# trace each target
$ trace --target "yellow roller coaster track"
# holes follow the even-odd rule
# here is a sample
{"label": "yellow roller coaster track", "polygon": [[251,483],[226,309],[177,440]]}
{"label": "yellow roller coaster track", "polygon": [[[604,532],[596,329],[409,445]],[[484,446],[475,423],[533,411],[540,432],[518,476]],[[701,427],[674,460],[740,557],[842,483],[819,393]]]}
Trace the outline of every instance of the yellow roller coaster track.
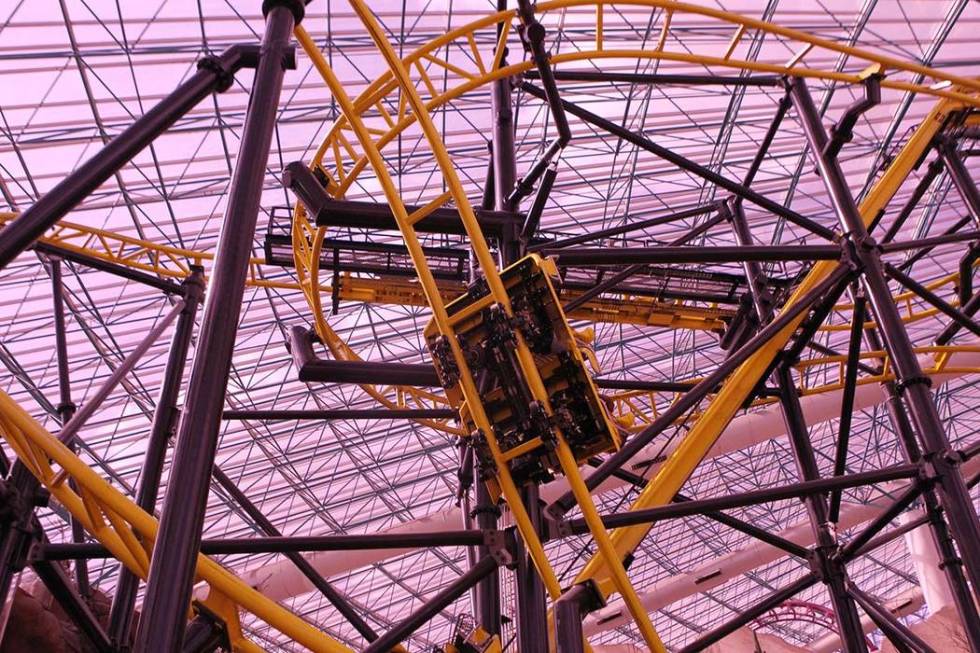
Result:
{"label": "yellow roller coaster track", "polygon": [[[974,96],[980,83],[853,48],[786,28],[708,8],[660,0],[625,0],[618,2],[559,0],[539,4],[536,11],[545,18],[567,9],[591,9],[596,19],[595,48],[552,56],[552,64],[601,59],[655,59],[702,65],[711,70],[729,68],[857,83],[860,75],[807,68],[804,61],[819,51],[846,55],[859,65],[876,65],[887,75],[882,87],[936,96],[940,101],[860,207],[867,222],[888,203],[950,111],[980,104]],[[354,99],[347,96],[306,31],[298,27],[295,34],[343,108],[344,117],[335,124],[313,162],[328,174],[331,194],[341,198],[359,173],[370,165],[384,188],[407,239],[412,237],[410,221],[380,154],[409,125],[418,122],[444,175],[451,193],[429,200],[441,204],[451,199],[471,229],[476,223],[449,157],[427,113],[483,84],[531,69],[529,60],[501,68],[499,56],[481,56],[474,34],[503,27],[498,43],[505,43],[514,23],[514,11],[493,14],[450,32],[399,61],[361,0],[350,1],[384,56],[389,70]],[[158,522],[103,479],[35,421],[7,395],[0,392],[0,429],[6,441],[28,468],[85,527],[134,573],[145,577]],[[710,402],[685,438],[637,500],[635,507],[647,507],[668,501],[706,453],[798,325],[791,325],[747,361]],[[260,648],[243,637],[237,623],[239,610],[245,610],[295,642],[313,651],[349,651],[346,647],[245,584],[212,560],[199,556],[197,576],[211,587],[210,605],[230,622],[234,651],[254,651]],[[580,575],[597,579],[604,591],[622,593],[651,650],[664,650],[622,567],[621,560],[646,535],[647,527],[629,527],[605,533],[576,468],[558,437],[562,464],[601,550]],[[351,351],[331,330],[322,313],[321,294],[330,290],[319,282],[319,252],[324,234],[298,210],[294,217],[293,235],[299,286],[310,303],[317,332],[334,349]],[[210,256],[188,257],[157,247],[111,254],[114,244],[106,233],[78,228],[95,239],[80,247],[102,251],[124,264],[173,278],[186,275],[186,261],[202,262]],[[670,52],[670,31],[685,15],[711,19],[732,28],[732,43],[723,53]],[[615,6],[654,12],[662,33],[655,48],[646,50],[637,44],[609,47],[623,35],[605,33],[603,15]],[[734,59],[741,38],[755,31],[768,33],[788,44],[794,55],[783,66]],[[515,486],[505,483],[504,494],[551,596],[559,593],[558,581],[518,499]],[[444,321],[443,292],[426,273],[425,260],[415,242],[409,242],[427,300],[439,322]],[[470,68],[445,61],[437,53],[452,43],[474,54]],[[478,229],[470,235],[492,287],[497,274]],[[793,303],[828,274],[828,264],[817,265],[788,302]],[[251,284],[293,288],[297,285],[262,279],[260,260],[254,260],[250,276]],[[426,68],[435,67],[456,85],[441,94],[437,91]],[[353,285],[362,294],[360,301],[380,298],[385,291]],[[902,73],[922,74],[930,84],[915,84],[897,79]],[[468,369],[459,351],[453,350],[462,370]],[[474,415],[478,425],[486,427],[486,416]],[[466,396],[476,393],[467,379]],[[325,155],[332,156],[332,166],[324,166]],[[949,351],[936,352],[941,363]]]}
{"label": "yellow roller coaster track", "polygon": [[[980,83],[848,47],[796,31],[701,7],[662,1],[589,2],[585,0],[558,0],[537,5],[539,16],[571,7],[592,6],[597,17],[595,49],[551,56],[552,66],[572,61],[619,58],[674,60],[700,64],[710,68],[726,67],[851,83],[860,82],[860,75],[806,69],[805,58],[820,49],[842,55],[886,75],[882,87],[934,95],[942,99],[880,180],[860,209],[867,222],[888,204],[951,110],[980,104],[974,96]],[[352,0],[352,5],[374,39],[389,68],[355,98],[349,99],[307,34],[300,35],[300,43],[318,67],[344,114],[333,126],[311,164],[326,176],[329,193],[341,198],[360,173],[370,165],[393,207],[402,202],[382,158],[382,150],[409,126],[417,122],[437,161],[448,190],[423,205],[430,209],[453,201],[464,221],[473,214],[440,136],[435,132],[428,113],[481,85],[525,72],[534,65],[530,60],[502,67],[502,55],[516,15],[513,11],[501,12],[452,31],[402,59],[395,59],[382,35],[375,32],[374,19],[360,0]],[[668,502],[695,468],[800,323],[802,316],[753,356],[725,384],[656,477],[640,495],[635,507],[647,507]],[[621,559],[632,552],[649,530],[646,526],[617,529],[609,540],[601,527],[592,529],[599,550],[575,581],[595,578],[605,593],[620,591],[650,650],[664,650],[645,613],[638,611],[632,587],[624,577]],[[661,34],[657,49],[607,48],[602,16],[610,4],[660,10]],[[701,15],[733,25],[732,42],[722,57],[664,51],[671,22],[680,14]],[[311,225],[301,206],[294,214],[293,237],[296,268],[305,284],[318,333],[327,343],[332,339],[317,290],[321,244],[326,230]],[[740,39],[751,30],[763,30],[798,45],[789,61],[783,66],[732,59]],[[789,300],[791,305],[830,273],[830,263],[817,264]],[[581,493],[577,470],[564,469],[587,522],[595,513],[587,493]],[[518,523],[549,591],[554,572],[538,558],[533,532],[527,533],[518,514]],[[472,52],[470,66],[449,63],[437,54],[452,44]],[[491,58],[482,57],[475,34],[480,30],[498,32],[497,45]],[[411,248],[411,224],[423,215],[403,215],[398,223]],[[895,80],[903,72],[923,75],[932,85],[915,84]],[[423,281],[429,271],[420,252],[413,260]],[[432,82],[431,67],[439,73],[447,90],[440,92]],[[524,510],[505,487],[504,495],[516,514]],[[453,352],[465,379],[468,368],[454,345]],[[478,259],[485,243],[470,233]],[[429,293],[429,301],[441,304],[441,298]],[[440,332],[452,334],[451,328],[439,324]],[[433,305],[438,322],[439,306]]]}

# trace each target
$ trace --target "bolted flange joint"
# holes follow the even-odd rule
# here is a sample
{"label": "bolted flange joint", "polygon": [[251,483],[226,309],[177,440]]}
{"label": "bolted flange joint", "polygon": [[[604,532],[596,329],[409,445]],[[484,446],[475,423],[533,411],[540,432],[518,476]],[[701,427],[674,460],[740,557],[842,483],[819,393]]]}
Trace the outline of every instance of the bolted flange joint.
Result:
{"label": "bolted flange joint", "polygon": [[263,17],[267,17],[273,8],[278,7],[286,7],[293,15],[295,25],[299,25],[305,16],[305,7],[311,0],[263,0],[262,7]]}

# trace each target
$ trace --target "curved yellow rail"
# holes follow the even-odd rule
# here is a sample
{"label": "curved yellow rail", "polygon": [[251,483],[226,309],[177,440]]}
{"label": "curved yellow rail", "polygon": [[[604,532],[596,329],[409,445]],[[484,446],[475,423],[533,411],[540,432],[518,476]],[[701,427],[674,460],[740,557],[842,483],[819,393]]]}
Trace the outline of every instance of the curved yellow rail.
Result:
{"label": "curved yellow rail", "polygon": [[[543,20],[564,10],[587,8],[596,19],[595,47],[552,56],[552,65],[608,59],[665,60],[705,66],[710,70],[731,69],[785,75],[794,75],[852,84],[862,83],[863,75],[808,68],[804,62],[820,53],[846,54],[856,67],[875,67],[886,76],[882,87],[921,93],[980,107],[980,100],[960,89],[980,90],[980,82],[845,45],[788,28],[715,9],[666,0],[555,0],[538,4],[537,11]],[[425,110],[431,112],[483,85],[530,70],[535,65],[529,60],[502,67],[500,55],[481,53],[478,42],[496,41],[495,53],[500,53],[514,29],[515,10],[491,14],[445,33],[404,57],[401,64],[414,76],[415,91],[426,97]],[[358,356],[330,326],[323,310],[324,285],[320,283],[320,253],[326,230],[311,223],[302,204],[296,204],[292,231],[295,267],[311,309],[315,331],[337,359],[358,361]],[[418,121],[389,70],[384,72],[352,100],[355,115],[364,121],[380,152]],[[350,116],[342,115],[335,121],[309,165],[325,174],[330,194],[341,199],[370,162],[356,140],[351,138]],[[732,26],[732,38],[724,53],[671,52],[670,29],[686,15],[716,20]],[[615,42],[623,36],[604,33],[609,23],[601,17],[618,9],[660,11],[651,24],[660,26],[661,35],[656,48],[644,50],[642,41],[632,44]],[[740,40],[752,29],[778,36],[796,54],[780,65],[734,59]],[[384,406],[428,405],[434,397],[410,387],[361,387]],[[906,323],[937,315],[937,309],[915,306],[910,292],[896,297],[906,310]],[[454,48],[472,54],[468,61],[451,63],[438,55],[441,50]],[[902,73],[922,74],[931,84],[913,84],[890,78]],[[644,304],[632,296],[610,300],[620,308]],[[676,303],[671,305],[678,314],[696,311],[697,307]],[[430,420],[427,424],[454,433],[453,427]],[[446,79],[446,90],[438,91],[432,79]],[[847,325],[826,325],[823,330],[848,329]],[[602,310],[595,310],[590,318],[602,322]],[[942,285],[955,283],[953,274]],[[619,314],[610,321],[627,321]],[[575,313],[569,317],[591,319]]]}
{"label": "curved yellow rail", "polygon": [[[551,56],[552,65],[584,60],[615,59],[652,59],[685,62],[713,69],[728,68],[859,84],[862,75],[806,68],[804,59],[819,50],[839,54],[885,75],[882,87],[931,95],[942,101],[900,156],[862,205],[862,215],[883,208],[910,172],[909,153],[919,147],[919,153],[940,125],[934,116],[964,106],[980,107],[979,82],[839,44],[798,31],[717,10],[664,0],[556,0],[538,5],[536,11],[547,19],[550,12],[576,7],[592,6],[597,18],[595,49]],[[353,100],[343,90],[304,30],[296,31],[302,45],[323,75],[331,91],[341,104],[343,116],[334,123],[311,165],[326,176],[328,193],[342,198],[363,170],[372,168],[394,209],[404,210],[382,157],[382,151],[412,124],[419,125],[444,177],[449,192],[424,201],[439,206],[452,197],[462,217],[472,219],[472,212],[441,138],[434,132],[430,112],[482,85],[525,72],[534,65],[530,60],[502,67],[501,57],[515,18],[515,11],[499,12],[446,33],[403,58],[395,57],[362,0],[349,0],[385,59],[388,69]],[[802,316],[742,365],[694,424],[693,428],[635,504],[638,508],[661,504],[673,496],[738,409],[772,359],[799,325]],[[616,530],[610,543],[601,528],[593,531],[599,550],[577,579],[596,578],[605,592],[620,591],[651,649],[663,648],[645,615],[634,609],[635,594],[622,572],[621,557],[633,551],[648,529],[635,527]],[[293,229],[295,265],[302,274],[318,333],[327,341],[335,337],[323,316],[318,287],[320,250],[326,230],[311,224],[302,208],[295,212]],[[608,47],[602,16],[611,5],[660,9],[661,35],[657,48]],[[671,21],[685,14],[707,17],[733,26],[732,40],[723,55],[667,51]],[[769,33],[798,48],[784,65],[745,61],[732,58],[744,33],[753,30]],[[832,264],[820,263],[812,271],[789,299],[790,305],[828,274]],[[439,50],[451,44],[468,48],[474,55],[469,63],[452,64],[439,57]],[[479,53],[477,31],[498,32],[496,54],[488,61]],[[577,476],[568,471],[569,480],[588,522],[595,508],[587,494],[577,491]],[[924,75],[932,84],[914,84],[894,79],[901,72]],[[407,242],[411,233],[411,216],[395,213]],[[433,67],[448,84],[441,93],[432,82]],[[423,257],[412,255],[421,277],[429,274]],[[485,244],[470,233],[478,257],[486,257]],[[428,291],[438,324],[441,297]],[[493,293],[494,278],[481,260]],[[467,367],[453,347],[461,371]],[[549,570],[537,564],[547,583]],[[452,333],[440,324],[440,333]]]}

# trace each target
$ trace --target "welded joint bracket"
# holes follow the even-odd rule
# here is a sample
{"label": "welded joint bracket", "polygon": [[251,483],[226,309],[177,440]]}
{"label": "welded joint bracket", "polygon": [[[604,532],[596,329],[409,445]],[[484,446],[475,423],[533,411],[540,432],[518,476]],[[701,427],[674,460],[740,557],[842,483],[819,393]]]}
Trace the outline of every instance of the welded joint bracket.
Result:
{"label": "welded joint bracket", "polygon": [[818,580],[825,583],[835,577],[846,577],[845,572],[842,549],[836,541],[832,544],[808,548],[807,562],[811,571]]}
{"label": "welded joint bracket", "polygon": [[483,529],[484,544],[490,557],[494,559],[500,567],[513,567],[516,563],[516,557],[513,552],[514,545],[512,533],[509,537],[507,531],[492,529]]}

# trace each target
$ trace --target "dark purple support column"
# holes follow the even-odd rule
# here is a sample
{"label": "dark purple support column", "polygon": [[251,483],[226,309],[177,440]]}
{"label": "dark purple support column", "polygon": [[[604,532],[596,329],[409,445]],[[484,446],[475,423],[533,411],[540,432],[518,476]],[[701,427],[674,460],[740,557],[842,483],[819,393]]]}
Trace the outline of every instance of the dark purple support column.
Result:
{"label": "dark purple support column", "polygon": [[[161,388],[157,399],[138,486],[136,501],[140,508],[151,514],[155,512],[160,481],[170,439],[176,430],[179,413],[178,402],[187,356],[192,339],[197,311],[204,294],[205,283],[202,269],[196,267],[182,285],[182,294],[185,304],[178,318],[170,345]],[[140,579],[120,564],[118,581],[110,611],[108,634],[117,647],[129,649],[133,618]]]}
{"label": "dark purple support column", "polygon": [[176,440],[176,449],[149,573],[146,594],[134,650],[141,652],[179,650],[182,641],[208,496],[208,491],[218,440],[221,417],[253,239],[284,73],[291,55],[290,40],[293,25],[303,18],[304,6],[300,0],[273,2],[267,0],[262,7],[266,17],[266,29],[221,232],[187,391],[187,399]]}
{"label": "dark purple support column", "polygon": [[[495,565],[482,574],[476,587],[477,607],[479,623],[490,635],[499,635],[501,631],[501,608],[499,572]],[[490,495],[483,476],[486,472],[477,461],[476,504],[473,512],[478,528],[484,531],[496,530],[500,511]],[[492,558],[490,549],[485,544],[477,547],[477,565],[472,568],[471,572]]]}
{"label": "dark purple support column", "polygon": [[570,588],[559,597],[554,606],[555,636],[556,653],[584,653],[585,649],[584,642],[583,622],[586,615],[605,605],[593,582],[587,581]]}
{"label": "dark purple support column", "polygon": [[[839,555],[840,547],[836,537],[834,526],[829,519],[827,499],[824,494],[812,493],[803,498],[816,542],[811,561],[828,590],[837,621],[845,653],[868,651],[859,615],[853,600],[847,593],[847,573]],[[818,480],[819,472],[793,378],[790,363],[786,362],[777,368],[777,381],[782,395],[780,399],[787,431],[799,475],[805,481]]]}
{"label": "dark purple support column", "polygon": [[923,373],[890,292],[874,241],[870,238],[837,161],[822,156],[827,137],[808,90],[802,78],[789,81],[791,94],[816,163],[844,230],[855,244],[854,253],[863,267],[863,282],[896,375],[895,387],[908,410],[910,418],[920,442],[926,476],[935,486],[975,595],[980,587],[980,524],[968,490],[960,472],[958,460],[948,441],[937,409],[929,389],[930,381]]}
{"label": "dark purple support column", "polygon": [[126,164],[140,151],[213,91],[220,92],[230,87],[235,72],[243,67],[254,65],[256,57],[254,48],[247,46],[232,46],[219,57],[206,57],[199,62],[197,72],[89,159],[0,231],[0,269],[4,268],[47,230]]}
{"label": "dark purple support column", "polygon": [[[941,559],[943,571],[952,593],[966,635],[973,649],[980,650],[980,617],[964,571],[962,558],[957,550],[944,516],[940,497],[933,483],[923,486],[922,499],[925,507],[926,521],[929,525],[933,540]],[[887,397],[885,405],[892,428],[896,433],[908,461],[922,465],[922,453],[910,419],[894,382],[888,382],[882,385]],[[867,341],[872,350],[881,350],[883,346],[876,330],[871,329],[866,332]],[[867,550],[873,543],[869,541],[861,550]]]}
{"label": "dark purple support column", "polygon": [[[517,541],[515,577],[517,600],[518,649],[523,653],[548,653],[547,613],[547,598],[544,586],[531,559],[521,542]],[[530,482],[521,490],[521,497],[536,532],[540,535],[544,533],[543,508],[539,495],[539,486]]]}
{"label": "dark purple support column", "polygon": [[[846,653],[868,651],[855,603],[846,592],[846,571],[838,556],[840,548],[829,516],[826,495],[815,492],[803,495],[815,540],[817,544],[811,555],[812,564],[820,570],[820,576],[828,589]],[[785,360],[778,368],[776,374],[784,420],[800,478],[805,482],[818,480],[820,476],[790,366],[795,361]],[[773,303],[767,291],[768,282],[759,262],[745,261],[743,265],[754,307],[760,323],[772,321]],[[729,215],[736,241],[740,246],[751,246],[752,241],[750,228],[739,202],[729,202]]]}
{"label": "dark purple support column", "polygon": [[[49,258],[49,265],[52,283],[53,309],[54,315],[59,386],[59,401],[57,409],[62,427],[70,421],[76,410],[76,405],[72,402],[65,319],[61,260],[57,258]],[[87,564],[82,560],[74,560],[75,578],[79,594],[86,598],[91,594]],[[79,521],[72,516],[70,520],[73,543],[83,543],[85,539],[84,529]],[[69,482],[72,488],[78,490],[73,480]],[[76,450],[76,446],[72,442],[71,449]]]}

